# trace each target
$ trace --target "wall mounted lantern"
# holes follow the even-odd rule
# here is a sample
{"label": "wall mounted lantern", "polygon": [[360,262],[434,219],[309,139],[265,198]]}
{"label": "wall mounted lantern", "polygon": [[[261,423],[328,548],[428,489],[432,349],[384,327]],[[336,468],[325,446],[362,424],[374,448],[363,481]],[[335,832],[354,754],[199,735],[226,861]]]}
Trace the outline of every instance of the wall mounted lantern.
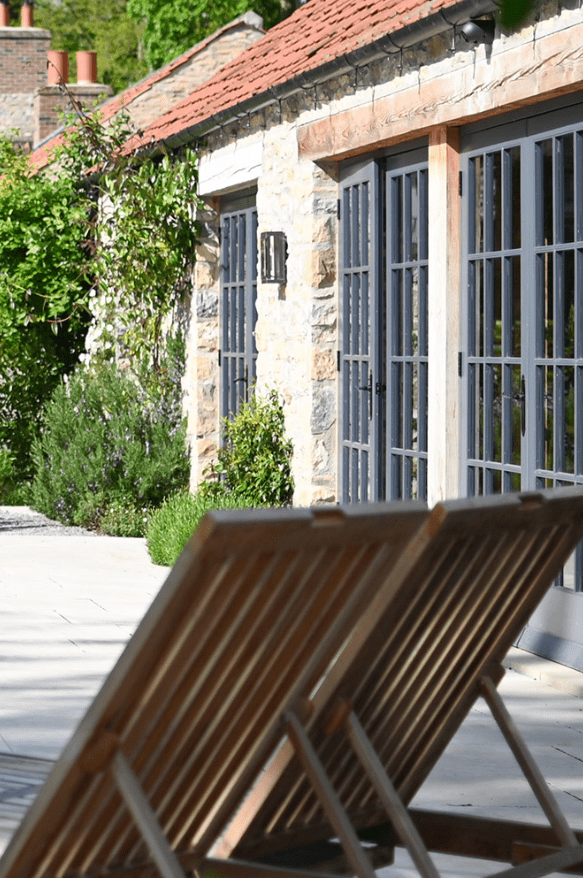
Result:
{"label": "wall mounted lantern", "polygon": [[481,44],[490,45],[493,43],[495,34],[495,22],[490,19],[473,19],[461,26],[461,31],[462,35],[467,42],[475,44]]}
{"label": "wall mounted lantern", "polygon": [[287,258],[287,243],[285,233],[281,232],[265,232],[260,235],[261,257],[261,279],[262,283],[270,283],[285,284],[287,280],[286,266]]}

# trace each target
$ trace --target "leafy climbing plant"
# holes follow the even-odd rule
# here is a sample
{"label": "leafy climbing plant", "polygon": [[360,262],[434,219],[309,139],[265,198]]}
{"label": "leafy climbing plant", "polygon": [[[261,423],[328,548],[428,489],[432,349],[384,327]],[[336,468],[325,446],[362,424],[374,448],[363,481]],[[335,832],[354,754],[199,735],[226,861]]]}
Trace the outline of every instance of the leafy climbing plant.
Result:
{"label": "leafy climbing plant", "polygon": [[177,155],[145,147],[142,137],[122,114],[106,126],[96,114],[86,114],[70,95],[76,111],[67,119],[66,133],[47,171],[40,173],[8,138],[0,138],[0,447],[13,454],[16,471],[23,480],[31,475],[31,440],[39,428],[41,411],[62,376],[69,373],[82,358],[89,329],[104,363],[121,351],[129,357],[150,358],[157,364],[165,319],[185,296],[198,233],[196,217],[196,171],[194,155],[188,149]]}

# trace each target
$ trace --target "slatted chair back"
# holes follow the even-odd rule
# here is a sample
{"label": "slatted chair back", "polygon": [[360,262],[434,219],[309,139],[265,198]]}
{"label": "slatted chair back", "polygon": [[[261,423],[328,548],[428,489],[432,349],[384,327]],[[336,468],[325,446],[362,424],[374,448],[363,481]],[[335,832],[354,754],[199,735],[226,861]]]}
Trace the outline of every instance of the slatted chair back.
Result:
{"label": "slatted chair back", "polygon": [[179,859],[187,854],[195,864],[206,854],[241,805],[253,783],[282,743],[284,713],[310,701],[331,670],[343,668],[345,644],[367,639],[406,577],[431,535],[424,503],[411,503],[323,510],[269,510],[215,513],[207,517],[187,547],[73,737],[1,861],[0,878],[56,878],[105,875],[134,868],[136,875],[180,875]]}
{"label": "slatted chair back", "polygon": [[[500,663],[539,602],[583,536],[583,489],[562,488],[533,494],[476,498],[442,503],[434,508],[429,526],[434,535],[392,595],[391,600],[364,641],[354,632],[354,643],[346,645],[345,656],[351,660],[332,669],[303,716],[288,717],[290,738],[301,733],[293,727],[300,722],[317,759],[353,828],[371,827],[387,821],[387,805],[363,764],[363,752],[357,753],[355,735],[363,732],[402,803],[410,803],[480,693],[492,699],[503,672]],[[297,759],[298,742],[285,744],[279,775],[265,776],[214,852],[243,860],[257,860],[338,835],[338,826],[333,828],[305,762]],[[565,829],[564,836],[574,844],[574,837]],[[356,733],[352,718],[361,729]]]}

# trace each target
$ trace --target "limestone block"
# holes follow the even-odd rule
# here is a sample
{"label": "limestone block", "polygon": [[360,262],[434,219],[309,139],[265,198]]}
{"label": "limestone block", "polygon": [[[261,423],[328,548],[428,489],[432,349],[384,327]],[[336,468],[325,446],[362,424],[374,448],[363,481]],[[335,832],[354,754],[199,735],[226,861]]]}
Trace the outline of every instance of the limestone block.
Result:
{"label": "limestone block", "polygon": [[332,504],[336,503],[336,495],[334,491],[328,488],[323,487],[319,487],[312,490],[311,501],[311,505],[315,505]]}
{"label": "limestone block", "polygon": [[324,287],[328,287],[334,284],[336,280],[336,261],[335,254],[331,247],[324,250],[312,250],[308,260],[306,260],[305,281],[308,285],[319,288]]}
{"label": "limestone block", "polygon": [[217,447],[215,443],[206,438],[204,438],[197,441],[196,447],[197,455],[199,462],[199,476],[202,476],[202,471],[216,455],[217,451]]}
{"label": "limestone block", "polygon": [[326,475],[330,474],[330,464],[331,456],[326,439],[322,439],[318,438],[313,444],[312,455],[312,469],[315,475]]}
{"label": "limestone block", "polygon": [[313,402],[311,420],[311,430],[312,434],[320,434],[330,429],[335,422],[336,418],[336,393],[333,387],[322,384],[313,384]]}
{"label": "limestone block", "polygon": [[217,243],[211,239],[201,240],[196,249],[196,253],[197,263],[205,263],[216,264],[218,261],[218,250]]}
{"label": "limestone block", "polygon": [[334,242],[335,238],[335,223],[330,215],[324,213],[324,216],[318,215],[314,217],[312,228],[312,241],[319,244],[321,243],[330,244]]}
{"label": "limestone block", "polygon": [[218,348],[218,321],[215,317],[208,319],[201,319],[198,324],[197,329],[197,348],[200,350],[217,352]]}
{"label": "limestone block", "polygon": [[197,380],[201,381],[208,380],[211,378],[213,371],[210,359],[207,357],[198,357],[196,363]]}
{"label": "limestone block", "polygon": [[312,380],[318,381],[336,378],[336,358],[334,352],[330,350],[313,349],[312,358]]}
{"label": "limestone block", "polygon": [[218,313],[218,291],[214,288],[204,288],[202,289],[197,289],[196,296],[196,315],[198,319],[217,317]]}
{"label": "limestone block", "polygon": [[326,297],[317,298],[313,301],[311,311],[311,322],[313,326],[319,326],[331,328],[335,328],[337,321],[337,307],[335,299],[331,293],[327,290],[328,294]]}

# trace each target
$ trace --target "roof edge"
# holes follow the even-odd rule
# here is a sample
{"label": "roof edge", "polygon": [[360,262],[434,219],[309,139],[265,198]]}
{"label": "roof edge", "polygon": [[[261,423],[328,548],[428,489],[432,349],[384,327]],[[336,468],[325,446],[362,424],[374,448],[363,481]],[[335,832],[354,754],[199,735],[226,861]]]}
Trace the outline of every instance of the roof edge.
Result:
{"label": "roof edge", "polygon": [[423,19],[414,22],[392,33],[388,33],[369,44],[344,55],[339,56],[324,64],[268,89],[205,120],[159,140],[158,144],[170,149],[175,149],[222,127],[226,124],[314,86],[324,82],[334,76],[349,72],[388,55],[400,53],[404,49],[476,17],[492,13],[498,8],[498,0],[463,0],[454,6],[438,11]]}

